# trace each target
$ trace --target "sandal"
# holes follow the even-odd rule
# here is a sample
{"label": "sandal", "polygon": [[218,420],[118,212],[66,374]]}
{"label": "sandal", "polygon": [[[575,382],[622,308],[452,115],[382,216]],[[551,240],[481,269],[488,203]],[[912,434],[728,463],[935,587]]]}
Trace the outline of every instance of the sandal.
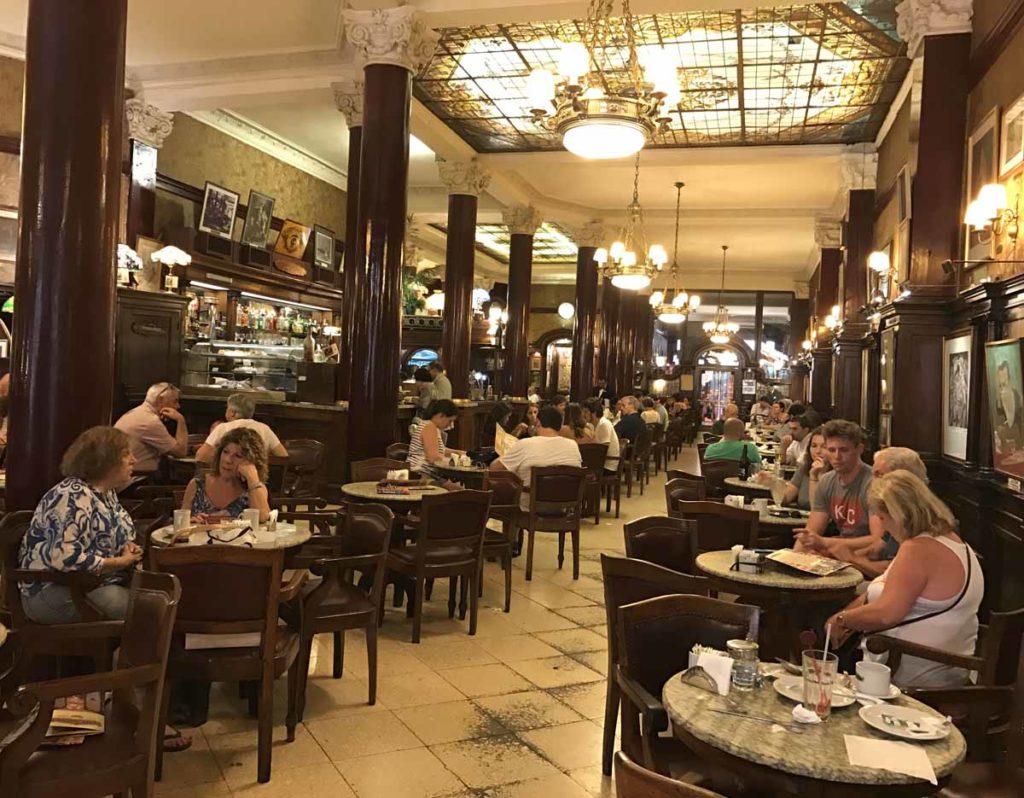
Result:
{"label": "sandal", "polygon": [[193,739],[190,737],[185,737],[177,728],[172,728],[169,733],[165,732],[163,739],[163,751],[166,753],[172,753],[185,751],[192,747]]}

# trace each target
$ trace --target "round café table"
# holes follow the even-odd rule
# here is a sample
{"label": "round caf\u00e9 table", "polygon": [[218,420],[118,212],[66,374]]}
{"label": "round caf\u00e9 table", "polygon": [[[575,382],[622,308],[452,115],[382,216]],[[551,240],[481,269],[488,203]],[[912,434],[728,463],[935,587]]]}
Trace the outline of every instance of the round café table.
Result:
{"label": "round caf\u00e9 table", "polygon": [[752,499],[769,497],[771,494],[770,486],[757,482],[753,482],[736,477],[727,477],[722,481],[726,487],[733,490],[739,494]]}
{"label": "round caf\u00e9 table", "polygon": [[[255,533],[256,539],[252,548],[261,549],[287,549],[302,545],[313,536],[309,528],[299,529],[296,525],[289,523],[277,523],[275,531],[271,531],[262,525]],[[152,532],[150,540],[153,545],[162,546],[168,546],[173,536],[173,525],[167,525]]]}
{"label": "round caf\u00e9 table", "polygon": [[477,466],[455,466],[444,464],[433,464],[430,468],[452,481],[460,484],[467,489],[481,490],[487,469]]}
{"label": "round caf\u00e9 table", "polygon": [[[798,636],[800,631],[794,622],[804,613],[794,612],[798,608],[810,605],[830,604],[838,607],[851,601],[863,579],[861,573],[851,566],[825,577],[806,575],[782,565],[769,562],[762,573],[748,573],[730,569],[735,559],[730,550],[704,552],[695,559],[696,567],[709,578],[712,587],[719,591],[738,595],[742,602],[756,605],[762,609],[761,640],[762,659],[770,661],[777,656],[791,658],[797,656],[802,649]],[[766,517],[762,513],[762,524]]]}
{"label": "round caf\u00e9 table", "polygon": [[[785,731],[773,732],[767,724],[710,711],[714,709],[732,709],[723,697],[682,682],[677,674],[666,681],[661,698],[670,718],[674,735],[699,757],[735,774],[748,786],[769,794],[835,798],[863,798],[916,797],[931,795],[945,785],[956,766],[966,757],[966,741],[954,726],[948,737],[937,741],[907,744],[923,747],[932,765],[940,786],[905,775],[880,769],[850,765],[844,735],[890,740],[897,740],[868,726],[857,714],[860,704],[833,710],[828,721],[810,726],[800,735]],[[730,698],[737,699],[744,712],[790,723],[794,703],[779,696],[769,684],[749,692],[730,691]],[[891,703],[924,711],[939,717],[939,713],[904,695]]]}
{"label": "round caf\u00e9 table", "polygon": [[406,494],[394,493],[381,494],[377,491],[378,481],[365,481],[343,484],[341,488],[342,493],[347,497],[364,501],[378,502],[387,505],[395,505],[404,512],[408,512],[412,506],[419,504],[424,496],[439,495],[447,492],[444,488],[432,485],[422,485]]}

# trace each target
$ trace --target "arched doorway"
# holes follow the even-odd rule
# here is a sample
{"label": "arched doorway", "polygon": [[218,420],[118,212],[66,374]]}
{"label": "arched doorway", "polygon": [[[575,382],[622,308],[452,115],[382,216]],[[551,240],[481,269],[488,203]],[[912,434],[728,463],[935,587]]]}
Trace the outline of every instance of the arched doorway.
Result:
{"label": "arched doorway", "polygon": [[554,330],[539,337],[531,358],[531,383],[537,385],[543,397],[559,393],[565,395],[569,393],[571,385],[572,355],[572,336],[565,330]]}
{"label": "arched doorway", "polygon": [[742,342],[728,344],[709,344],[694,353],[695,388],[702,424],[710,424],[722,417],[726,405],[732,402],[738,403],[741,387],[739,383],[743,369],[747,367],[751,359]]}

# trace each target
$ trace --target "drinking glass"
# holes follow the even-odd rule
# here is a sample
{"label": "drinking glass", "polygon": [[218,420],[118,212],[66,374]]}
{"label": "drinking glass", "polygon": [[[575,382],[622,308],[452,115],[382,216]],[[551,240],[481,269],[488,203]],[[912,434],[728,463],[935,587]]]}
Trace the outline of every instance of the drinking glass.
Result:
{"label": "drinking glass", "polygon": [[778,477],[774,477],[770,485],[770,489],[773,502],[777,506],[781,506],[785,498],[786,484],[784,480]]}
{"label": "drinking glass", "polygon": [[815,711],[820,719],[825,720],[829,717],[831,709],[833,690],[837,675],[838,659],[834,653],[825,654],[822,650],[805,650],[802,655],[804,706]]}
{"label": "drinking glass", "polygon": [[754,641],[735,639],[726,642],[727,651],[734,661],[731,678],[732,684],[737,690],[746,691],[752,690],[756,686],[758,675],[758,644]]}

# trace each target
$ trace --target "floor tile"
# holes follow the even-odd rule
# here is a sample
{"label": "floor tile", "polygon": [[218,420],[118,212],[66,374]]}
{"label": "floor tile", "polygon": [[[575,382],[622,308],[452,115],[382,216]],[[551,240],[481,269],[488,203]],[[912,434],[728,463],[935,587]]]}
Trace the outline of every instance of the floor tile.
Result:
{"label": "floor tile", "polygon": [[384,711],[388,708],[379,696],[374,706],[367,703],[369,698],[367,681],[356,678],[347,672],[342,678],[336,680],[329,676],[309,677],[306,688],[306,701],[303,716],[307,721],[325,717],[368,713]]}
{"label": "floor tile", "polygon": [[603,722],[607,681],[602,681],[556,688],[549,691],[551,695],[585,717]]}
{"label": "floor tile", "polygon": [[223,779],[219,781],[189,786],[169,786],[163,781],[154,784],[154,792],[155,798],[219,798],[223,796],[230,796],[231,792],[227,783]]}
{"label": "floor tile", "polygon": [[449,703],[406,708],[395,711],[395,715],[426,745],[434,745],[487,736],[503,734],[508,732],[499,722],[468,700]]}
{"label": "floor tile", "polygon": [[603,606],[587,606],[583,607],[569,607],[556,610],[557,614],[561,615],[566,618],[581,626],[599,626],[604,627],[606,623],[606,612]]}
{"label": "floor tile", "polygon": [[525,608],[515,614],[514,621],[519,627],[521,631],[532,633],[543,631],[550,631],[560,629],[575,628],[576,624],[552,611],[547,609],[536,603],[528,600],[525,596],[519,596],[520,600],[528,604]]}
{"label": "floor tile", "polygon": [[247,798],[302,798],[308,796],[331,796],[331,798],[357,798],[334,765],[328,764],[272,772],[271,781],[265,784],[253,783],[233,790],[232,795]]}
{"label": "floor tile", "polygon": [[[190,787],[203,784],[223,782],[223,777],[215,755],[210,749],[202,734],[195,735],[192,747],[186,751],[164,754],[161,786],[166,789]],[[253,745],[255,745],[255,734],[253,734]],[[187,735],[191,730],[183,730]]]}
{"label": "floor tile", "polygon": [[570,654],[572,658],[600,674],[607,677],[608,662],[607,664],[607,650],[604,651],[594,651],[574,653]]}
{"label": "floor tile", "polygon": [[513,735],[483,738],[438,746],[431,749],[448,769],[452,771],[470,788],[479,789],[535,778],[558,775],[557,769],[535,753]]}
{"label": "floor tile", "polygon": [[471,698],[484,696],[505,694],[528,689],[532,686],[528,681],[504,664],[497,663],[486,665],[454,668],[438,671],[439,674],[462,693]]}
{"label": "floor tile", "polygon": [[544,691],[535,690],[525,692],[479,699],[476,703],[510,730],[519,731],[569,723],[579,720],[582,716]]}
{"label": "floor tile", "polygon": [[424,673],[390,674],[379,676],[378,693],[386,706],[392,709],[453,701],[464,698],[463,694],[435,672],[429,671]]}
{"label": "floor tile", "polygon": [[614,781],[613,777],[605,777],[599,764],[590,767],[569,771],[568,775],[585,789],[594,798],[615,798],[616,794]]}
{"label": "floor tile", "polygon": [[568,630],[560,630],[548,632],[540,632],[536,634],[537,638],[564,653],[571,654],[607,650],[607,640],[586,629],[577,628]]}
{"label": "floor tile", "polygon": [[488,798],[591,798],[591,794],[580,785],[565,774],[560,773],[553,776],[523,781],[486,790],[484,794]]}
{"label": "floor tile", "polygon": [[426,748],[393,752],[347,760],[336,764],[338,768],[359,798],[431,798],[438,796],[447,796],[463,791],[465,787],[458,777],[448,770],[437,757]]}
{"label": "floor tile", "polygon": [[520,733],[520,737],[551,762],[564,771],[587,767],[596,761],[600,763],[602,740],[602,727],[588,720],[575,723],[533,730]]}
{"label": "floor tile", "polygon": [[518,634],[510,636],[481,639],[479,645],[502,662],[508,662],[527,659],[533,659],[556,656],[560,652],[531,634]]}
{"label": "floor tile", "polygon": [[421,747],[421,742],[391,711],[371,714],[329,718],[307,722],[307,728],[329,758],[335,762],[359,756],[366,756],[400,750]]}
{"label": "floor tile", "polygon": [[454,667],[489,664],[496,662],[495,658],[484,650],[472,640],[436,642],[425,640],[413,648],[412,654],[429,667],[435,670]]}
{"label": "floor tile", "polygon": [[602,675],[569,657],[558,657],[509,663],[509,666],[540,688],[544,689],[602,680]]}
{"label": "floor tile", "polygon": [[543,580],[535,580],[522,586],[514,588],[514,591],[524,595],[531,600],[549,609],[554,609],[570,607],[588,606],[593,602],[572,591]]}
{"label": "floor tile", "polygon": [[[211,736],[208,741],[220,767],[225,780],[232,789],[256,782],[257,772],[258,747],[255,731]],[[329,764],[329,760],[324,751],[303,725],[296,728],[295,741],[286,742],[286,729],[282,726],[276,726],[273,731],[272,760],[272,773],[276,774],[287,769]]]}

